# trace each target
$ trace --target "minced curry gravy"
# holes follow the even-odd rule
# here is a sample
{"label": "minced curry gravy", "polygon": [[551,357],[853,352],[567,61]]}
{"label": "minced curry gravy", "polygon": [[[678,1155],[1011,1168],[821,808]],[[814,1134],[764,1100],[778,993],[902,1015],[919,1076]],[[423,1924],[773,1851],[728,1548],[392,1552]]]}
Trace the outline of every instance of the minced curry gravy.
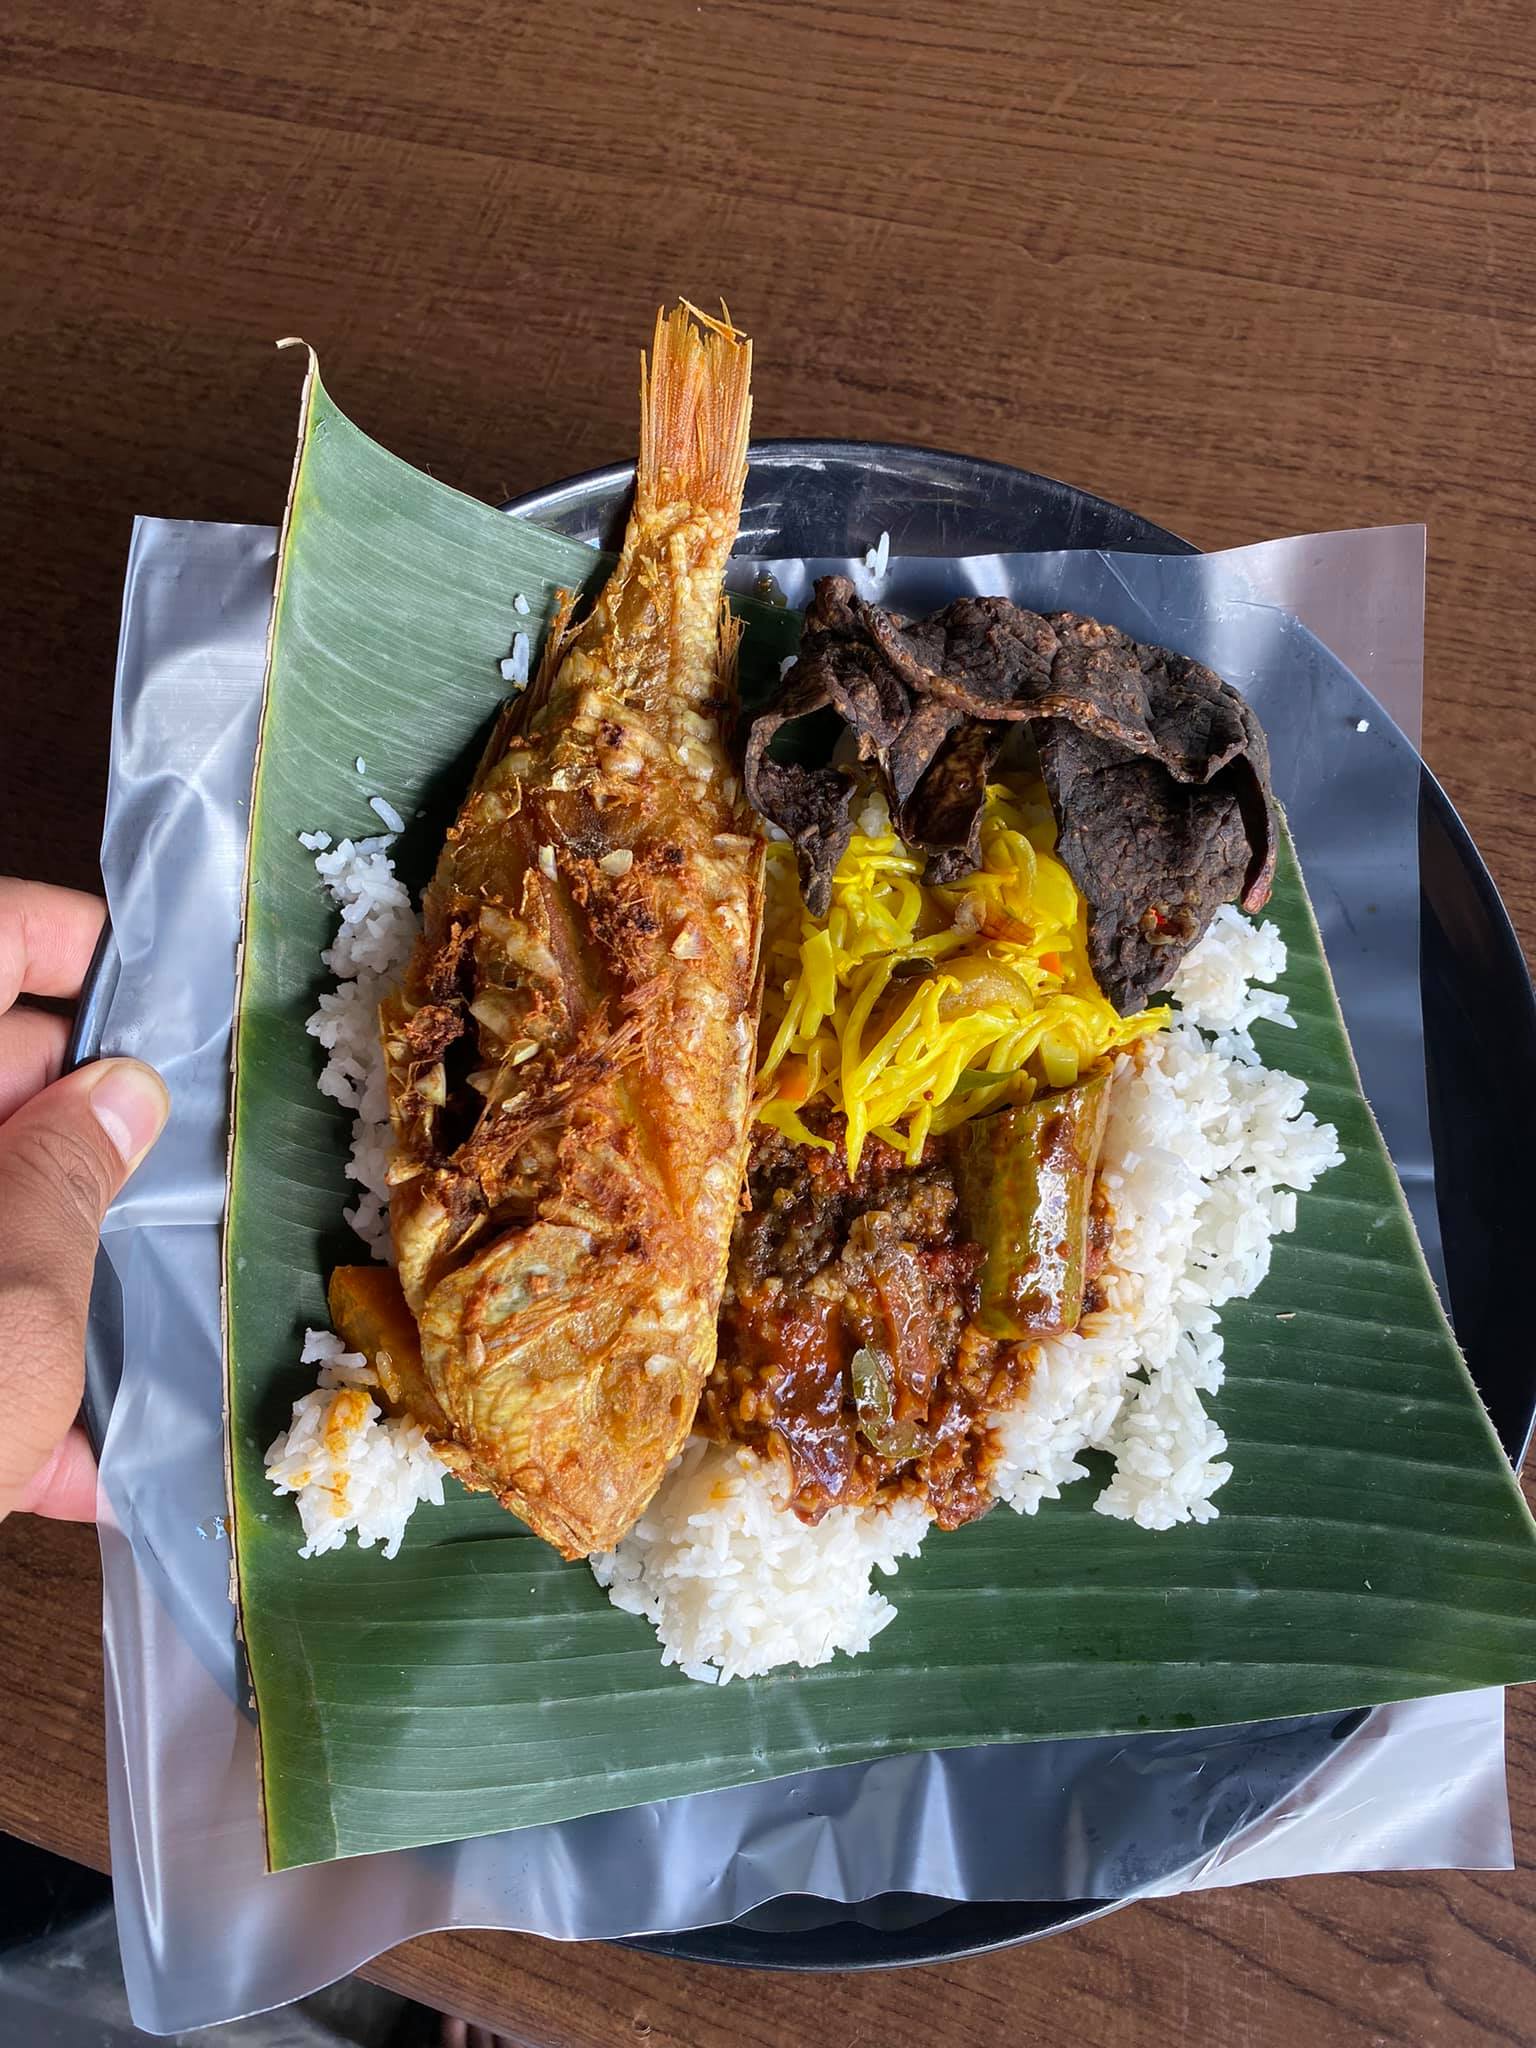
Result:
{"label": "minced curry gravy", "polygon": [[[956,1185],[942,1140],[930,1140],[917,1166],[877,1138],[866,1142],[857,1170],[850,1176],[836,1118],[826,1118],[823,1131],[836,1141],[826,1152],[759,1125],[750,1146],[746,1206],[735,1228],[721,1317],[718,1359],[700,1403],[697,1427],[709,1434],[740,1441],[784,1465],[793,1512],[814,1524],[834,1505],[866,1505],[900,1494],[922,1497],[939,1526],[953,1529],[991,1506],[987,1480],[996,1452],[986,1417],[1021,1397],[1031,1369],[1033,1347],[989,1336],[975,1327],[983,1249],[964,1235]],[[1102,1188],[1096,1190],[1090,1239],[1088,1309],[1095,1306],[1110,1226]]]}

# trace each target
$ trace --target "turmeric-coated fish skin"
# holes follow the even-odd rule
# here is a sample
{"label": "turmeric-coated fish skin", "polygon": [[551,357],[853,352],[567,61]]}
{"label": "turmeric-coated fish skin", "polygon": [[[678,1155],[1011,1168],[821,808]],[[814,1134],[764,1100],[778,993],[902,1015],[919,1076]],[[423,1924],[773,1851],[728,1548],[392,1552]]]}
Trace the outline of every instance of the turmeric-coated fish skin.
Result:
{"label": "turmeric-coated fish skin", "polygon": [[715,1351],[715,1324],[744,1161],[756,1028],[763,841],[730,762],[737,631],[723,603],[723,576],[740,514],[749,416],[750,345],[731,328],[682,308],[658,319],[650,366],[642,365],[642,437],[633,507],[620,560],[585,622],[557,621],[534,683],[500,720],[424,899],[424,931],[401,992],[382,1013],[395,1139],[391,1215],[401,1286],[420,1327],[422,1375],[445,1421],[452,1458],[568,1557],[611,1548],[639,1516],[687,1434]]}

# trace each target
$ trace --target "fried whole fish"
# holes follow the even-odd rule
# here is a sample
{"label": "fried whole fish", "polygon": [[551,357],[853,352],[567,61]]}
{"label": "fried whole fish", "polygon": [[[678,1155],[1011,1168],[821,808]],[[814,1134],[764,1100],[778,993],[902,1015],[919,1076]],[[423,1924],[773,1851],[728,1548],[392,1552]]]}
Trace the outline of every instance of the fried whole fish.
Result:
{"label": "fried whole fish", "polygon": [[739,631],[724,605],[723,576],[739,521],[750,411],[750,344],[730,327],[682,308],[658,318],[650,366],[642,360],[642,434],[633,508],[618,566],[582,624],[565,600],[533,685],[503,712],[424,897],[424,931],[400,992],[381,1014],[394,1134],[391,1217],[400,1284],[421,1336],[400,1392],[447,1462],[571,1558],[611,1548],[637,1520],[687,1433],[716,1349],[716,1321],[744,1164],[757,1017],[763,842],[728,755]]}

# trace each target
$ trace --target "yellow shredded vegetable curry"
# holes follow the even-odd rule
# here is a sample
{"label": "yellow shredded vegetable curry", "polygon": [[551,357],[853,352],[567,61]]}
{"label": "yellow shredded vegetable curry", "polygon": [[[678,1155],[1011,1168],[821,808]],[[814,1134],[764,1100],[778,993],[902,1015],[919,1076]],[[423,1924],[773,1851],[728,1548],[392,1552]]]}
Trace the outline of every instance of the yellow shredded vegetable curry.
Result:
{"label": "yellow shredded vegetable curry", "polygon": [[1056,827],[1042,782],[1021,779],[989,784],[981,826],[981,869],[953,885],[925,886],[922,856],[906,850],[874,800],[837,869],[826,919],[813,919],[802,904],[792,847],[776,841],[769,849],[758,1117],[803,1144],[830,1147],[806,1125],[800,1111],[819,1098],[845,1114],[848,1166],[855,1171],[867,1136],[874,1133],[916,1162],[930,1132],[941,1133],[1005,1103],[1025,1103],[1041,1088],[1067,1088],[1096,1063],[1163,1027],[1170,1013],[1161,1007],[1122,1018],[1098,989],[1088,964],[1085,905],[1065,867],[1054,856]]}

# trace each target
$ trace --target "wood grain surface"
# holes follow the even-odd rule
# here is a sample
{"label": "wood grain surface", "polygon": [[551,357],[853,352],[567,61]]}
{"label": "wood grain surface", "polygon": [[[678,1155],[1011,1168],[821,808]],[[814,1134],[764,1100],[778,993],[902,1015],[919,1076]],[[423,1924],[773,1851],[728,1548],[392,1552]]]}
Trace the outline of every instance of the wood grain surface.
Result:
{"label": "wood grain surface", "polygon": [[[89,886],[95,874],[120,586],[132,514],[275,521],[290,467],[296,371],[269,343],[298,332],[319,346],[337,399],[400,454],[492,499],[630,452],[635,348],[659,295],[720,296],[758,339],[757,430],[910,440],[978,452],[1071,479],[1212,547],[1328,526],[1425,519],[1431,534],[1424,747],[1481,845],[1529,949],[1536,936],[1536,609],[1530,602],[1536,345],[1536,14],[1528,0],[1210,0],[1202,8],[1135,0],[1072,8],[1013,0],[632,0],[628,6],[492,0],[11,0],[0,21],[0,313],[9,383],[0,454],[0,551],[8,628],[0,666],[0,869]],[[1536,1699],[1511,1702],[1511,1758],[1519,1872],[1310,1880],[1139,1906],[1051,1942],[946,1968],[816,1980],[675,1966],[622,1950],[473,1934],[420,1941],[379,1961],[378,1976],[532,2044],[1066,2044],[1515,2043],[1536,2039]],[[92,1534],[18,1519],[0,1529],[0,1825],[88,1860],[105,1861],[97,1572]]]}

